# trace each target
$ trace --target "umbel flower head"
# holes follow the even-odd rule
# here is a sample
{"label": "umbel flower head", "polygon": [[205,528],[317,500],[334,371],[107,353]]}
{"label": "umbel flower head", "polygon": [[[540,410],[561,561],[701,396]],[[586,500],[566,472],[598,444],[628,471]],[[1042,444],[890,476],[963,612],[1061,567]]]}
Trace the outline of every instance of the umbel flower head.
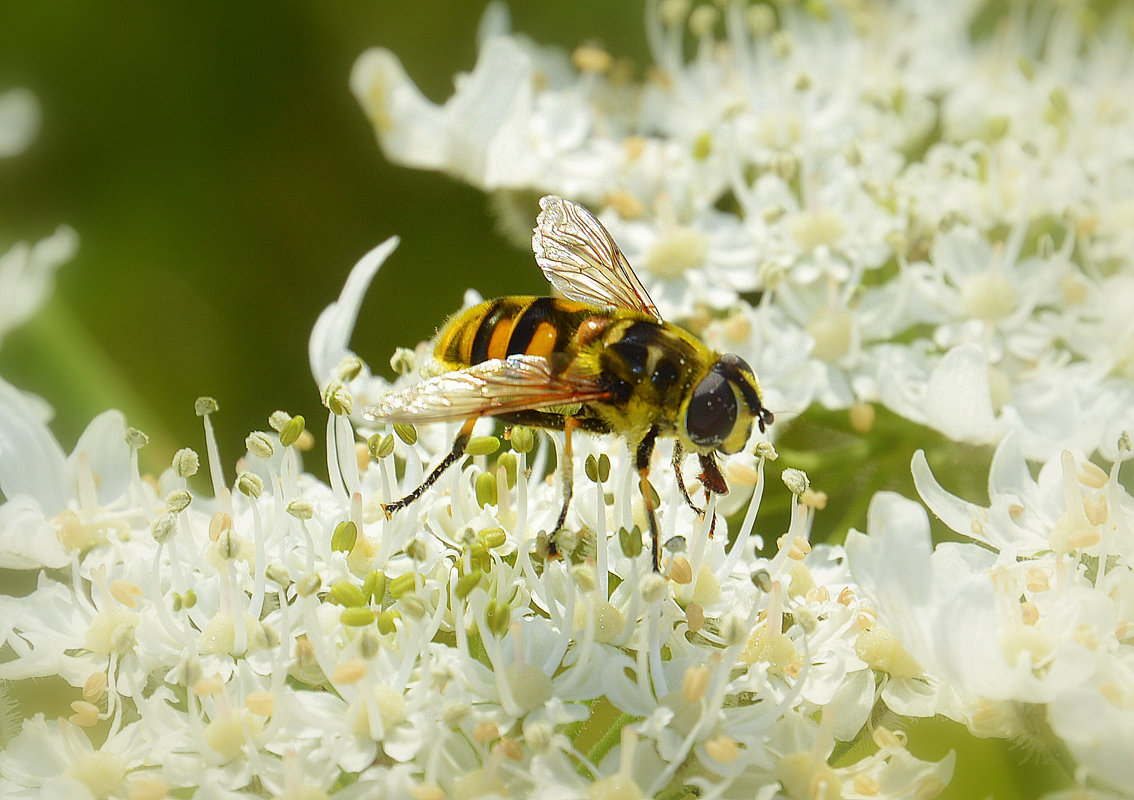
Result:
{"label": "umbel flower head", "polygon": [[635,68],[591,43],[567,54],[512,33],[504,6],[490,6],[479,29],[479,61],[442,106],[431,103],[415,88],[394,54],[377,48],[360,56],[351,85],[374,126],[384,154],[397,164],[444,171],[494,194],[501,208],[528,207],[533,195],[560,194],[594,208],[636,267],[665,317],[697,325],[709,343],[758,365],[772,409],[845,408],[871,402],[963,442],[992,445],[1012,432],[1028,458],[1047,459],[1067,448],[1114,458],[1120,431],[1134,427],[1134,333],[1127,310],[1133,305],[1134,49],[1130,46],[1131,10],[1123,5],[1104,20],[1078,2],[1012,4],[893,2],[754,4],[744,0],[695,5],[687,0],[648,1],[645,35],[654,61],[639,78]]}
{"label": "umbel flower head", "polygon": [[[567,527],[576,537],[568,558],[546,562],[538,545],[559,511],[558,488],[541,478],[549,451],[561,443],[513,433],[510,448],[484,434],[471,458],[406,512],[387,520],[379,504],[409,491],[449,442],[405,427],[358,442],[351,414],[366,394],[389,389],[346,349],[363,291],[396,242],[390,241],[363,259],[311,335],[311,365],[325,387],[328,484],[302,471],[298,449],[310,436],[302,418],[273,414],[269,431],[252,432],[231,483],[210,425],[218,404],[203,397],[195,408],[204,425],[205,455],[183,448],[157,478],[139,476],[136,453],[146,440],[114,411],[99,416],[67,457],[20,392],[0,383],[0,564],[39,572],[36,588],[23,597],[0,596],[6,658],[0,666],[4,702],[18,704],[24,682],[55,676],[74,713],[64,720],[34,715],[8,736],[0,761],[0,787],[5,797],[55,796],[113,798],[196,792],[219,797],[647,797],[694,786],[704,796],[933,796],[949,782],[953,761],[923,762],[909,754],[902,734],[869,724],[875,701],[875,670],[856,654],[856,642],[872,627],[839,548],[809,545],[812,510],[800,498],[771,558],[756,556],[756,527],[770,445],[731,465],[730,477],[745,513],[736,532],[720,519],[713,539],[673,486],[658,485],[659,515],[667,544],[662,573],[651,570],[633,462],[595,440],[579,440],[579,487]],[[861,758],[827,764],[834,750],[858,739],[873,743]],[[206,469],[212,490],[198,493],[188,480]]]}
{"label": "umbel flower head", "polygon": [[[1134,669],[1134,612],[1134,499],[1119,483],[1119,463],[1108,472],[1069,450],[1052,459],[1033,478],[1014,436],[998,446],[988,483],[988,507],[964,501],[942,489],[919,450],[911,467],[924,504],[966,541],[931,548],[925,509],[892,493],[878,493],[871,503],[868,536],[852,531],[845,544],[851,573],[877,615],[879,626],[869,652],[890,657],[896,644],[910,664],[917,663],[932,680],[912,682],[898,678],[893,669],[881,696],[885,705],[902,714],[914,714],[930,700],[936,711],[966,724],[978,736],[1012,738],[1038,750],[1064,746],[1078,763],[1078,779],[1127,796],[1134,791],[1134,773],[1129,756],[1134,749],[1134,692],[1129,677]],[[1128,458],[1132,448],[1128,436],[1117,447]]]}

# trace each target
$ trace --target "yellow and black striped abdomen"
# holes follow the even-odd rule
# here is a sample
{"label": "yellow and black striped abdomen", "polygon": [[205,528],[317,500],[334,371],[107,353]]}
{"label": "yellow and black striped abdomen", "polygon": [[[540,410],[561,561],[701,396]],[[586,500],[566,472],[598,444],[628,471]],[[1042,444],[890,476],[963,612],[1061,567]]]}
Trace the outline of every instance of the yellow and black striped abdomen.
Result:
{"label": "yellow and black striped abdomen", "polygon": [[579,327],[588,319],[609,317],[609,312],[587,304],[549,297],[509,296],[483,302],[452,317],[438,336],[433,356],[450,367],[456,369],[516,354],[548,356],[554,353],[569,353],[574,345]]}

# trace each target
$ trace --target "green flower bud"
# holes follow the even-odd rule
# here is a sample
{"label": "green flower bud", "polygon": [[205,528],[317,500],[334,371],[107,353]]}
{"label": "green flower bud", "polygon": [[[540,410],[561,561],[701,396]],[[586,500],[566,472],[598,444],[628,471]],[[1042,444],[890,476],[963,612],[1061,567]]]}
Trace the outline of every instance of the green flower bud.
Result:
{"label": "green flower bud", "polygon": [[503,603],[494,601],[489,603],[486,609],[486,623],[491,633],[498,638],[506,634],[510,624],[511,612],[511,607]]}
{"label": "green flower bud", "polygon": [[353,397],[349,390],[342,382],[336,380],[329,383],[324,389],[322,395],[323,404],[333,414],[341,416],[352,414],[353,409]]}
{"label": "green flower bud", "polygon": [[378,629],[381,634],[390,634],[396,632],[396,622],[402,619],[400,612],[395,609],[388,609],[377,616]]}
{"label": "green flower bud", "polygon": [[464,600],[480,582],[483,576],[483,572],[479,569],[475,569],[470,572],[460,577],[457,582],[456,591],[457,598]]}
{"label": "green flower bud", "polygon": [[656,490],[650,481],[646,480],[646,488],[648,489],[651,502],[654,509],[660,508],[660,497]]}
{"label": "green flower bud", "polygon": [[361,607],[367,605],[367,596],[363,589],[354,584],[349,581],[339,581],[332,585],[330,591],[330,596],[333,602],[346,607]]}
{"label": "green flower bud", "polygon": [[597,459],[592,455],[588,456],[585,462],[585,472],[587,476],[592,482],[601,483],[605,482],[609,479],[610,467],[610,459],[604,452]]}
{"label": "green flower bud", "polygon": [[416,428],[412,424],[404,423],[394,423],[393,427],[395,435],[408,445],[412,445],[416,443],[418,439]]}
{"label": "green flower bud", "polygon": [[358,535],[357,525],[353,521],[345,520],[337,525],[333,533],[331,540],[331,547],[333,551],[339,552],[350,553],[353,549],[357,541]]}
{"label": "green flower bud", "polygon": [[489,472],[484,472],[477,476],[475,483],[475,495],[479,506],[482,508],[489,505],[496,505],[498,500],[497,493],[497,483],[495,475]]}
{"label": "green flower bud", "polygon": [[279,433],[281,445],[288,447],[294,445],[305,430],[305,418],[301,415],[296,415],[288,420],[283,426]]}
{"label": "green flower bud", "polygon": [[507,540],[506,534],[503,528],[497,527],[483,529],[478,533],[478,537],[481,543],[488,549],[493,549],[502,546]]}
{"label": "green flower bud", "polygon": [[518,461],[514,453],[509,452],[501,455],[497,460],[498,467],[504,467],[507,484],[510,489],[514,488],[516,484]]}
{"label": "green flower bud", "polygon": [[511,431],[510,443],[513,450],[518,453],[527,453],[531,452],[535,444],[535,433],[529,428],[521,426],[513,427]]}
{"label": "green flower bud", "polygon": [[367,626],[374,622],[375,618],[374,612],[367,608],[351,607],[343,610],[340,615],[340,622],[349,627],[362,627]]}
{"label": "green flower bud", "polygon": [[635,525],[630,531],[625,528],[621,528],[618,533],[620,548],[624,555],[629,558],[635,558],[640,555],[643,549],[643,538],[640,529]]}
{"label": "green flower bud", "polygon": [[406,573],[390,580],[387,583],[390,595],[396,599],[400,598],[415,589],[416,585],[416,578],[414,573]]}
{"label": "green flower bud", "polygon": [[491,455],[500,449],[501,443],[498,437],[492,436],[478,436],[471,438],[466,448],[466,454],[472,456]]}
{"label": "green flower bud", "polygon": [[394,436],[390,434],[384,436],[381,434],[374,434],[366,441],[371,458],[378,460],[388,457],[393,454],[395,445]]}
{"label": "green flower bud", "polygon": [[373,602],[379,604],[383,601],[386,591],[386,576],[381,571],[373,570],[366,575],[363,586],[363,593]]}

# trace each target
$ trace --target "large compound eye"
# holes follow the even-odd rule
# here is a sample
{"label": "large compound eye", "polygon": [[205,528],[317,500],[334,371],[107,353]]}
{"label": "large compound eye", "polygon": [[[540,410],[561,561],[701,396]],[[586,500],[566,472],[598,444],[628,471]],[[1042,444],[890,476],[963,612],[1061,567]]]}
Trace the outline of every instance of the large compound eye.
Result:
{"label": "large compound eye", "polygon": [[688,405],[685,422],[686,431],[691,441],[698,446],[716,448],[729,436],[737,419],[737,403],[735,394],[729,381],[716,371],[710,371],[706,376],[694,389]]}

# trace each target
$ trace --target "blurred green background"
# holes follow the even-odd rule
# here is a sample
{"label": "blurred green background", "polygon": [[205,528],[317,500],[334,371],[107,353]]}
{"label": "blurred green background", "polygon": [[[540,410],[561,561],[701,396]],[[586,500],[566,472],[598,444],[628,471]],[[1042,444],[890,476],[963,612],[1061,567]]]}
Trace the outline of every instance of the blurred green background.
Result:
{"label": "blurred green background", "polygon": [[[152,435],[144,454],[151,469],[161,469],[178,446],[201,446],[202,435],[192,407],[196,397],[209,393],[221,404],[215,422],[227,463],[242,453],[246,432],[266,428],[266,416],[277,408],[304,414],[318,431],[325,417],[307,363],[307,337],[319,311],[336,297],[350,268],[368,249],[395,233],[403,242],[371,288],[354,340],[355,350],[383,375],[393,346],[428,338],[470,285],[488,296],[546,289],[533,259],[498,236],[484,194],[446,177],[391,166],[347,85],[352,62],[368,47],[385,46],[399,55],[410,75],[434,102],[450,97],[453,77],[476,63],[475,32],[486,2],[209,2],[186,5],[129,0],[111,5],[45,0],[0,3],[0,89],[23,85],[37,94],[43,108],[41,132],[27,153],[0,161],[0,253],[18,239],[39,239],[66,222],[80,233],[79,255],[61,269],[54,299],[35,320],[7,337],[0,351],[0,373],[18,386],[46,397],[57,409],[56,432],[68,450],[91,417],[110,406],[123,409],[131,423]],[[511,8],[515,27],[543,43],[575,47],[583,40],[599,39],[615,52],[645,62],[641,3],[526,1]]]}
{"label": "blurred green background", "polygon": [[[392,166],[381,156],[372,130],[347,87],[351,64],[367,47],[384,46],[399,55],[411,77],[434,102],[449,97],[454,75],[475,65],[475,31],[486,2],[209,2],[187,5],[129,0],[109,5],[60,0],[0,3],[0,90],[23,85],[37,94],[43,108],[41,133],[26,154],[0,161],[0,253],[18,239],[41,239],[63,222],[79,231],[79,255],[60,270],[56,294],[35,320],[7,336],[0,351],[0,375],[54,404],[56,433],[67,450],[94,414],[114,406],[152,437],[144,454],[149,470],[163,469],[178,446],[203,447],[193,400],[206,393],[218,399],[222,412],[214,418],[227,467],[243,452],[243,438],[277,408],[305,415],[318,434],[325,416],[307,365],[307,338],[318,313],[336,297],[351,266],[370,248],[394,233],[403,241],[370,290],[353,342],[356,351],[383,375],[393,348],[428,338],[470,285],[488,296],[546,290],[529,251],[516,248],[498,234],[484,194],[446,177]],[[573,48],[583,41],[600,41],[613,53],[646,65],[641,2],[526,0],[511,4],[514,27],[541,43]],[[975,741],[954,726],[928,721],[914,731],[914,753],[939,758],[951,748],[962,748],[957,777],[947,797],[1034,797],[1055,779],[1047,767],[1020,768],[1027,754],[1003,742]]]}

